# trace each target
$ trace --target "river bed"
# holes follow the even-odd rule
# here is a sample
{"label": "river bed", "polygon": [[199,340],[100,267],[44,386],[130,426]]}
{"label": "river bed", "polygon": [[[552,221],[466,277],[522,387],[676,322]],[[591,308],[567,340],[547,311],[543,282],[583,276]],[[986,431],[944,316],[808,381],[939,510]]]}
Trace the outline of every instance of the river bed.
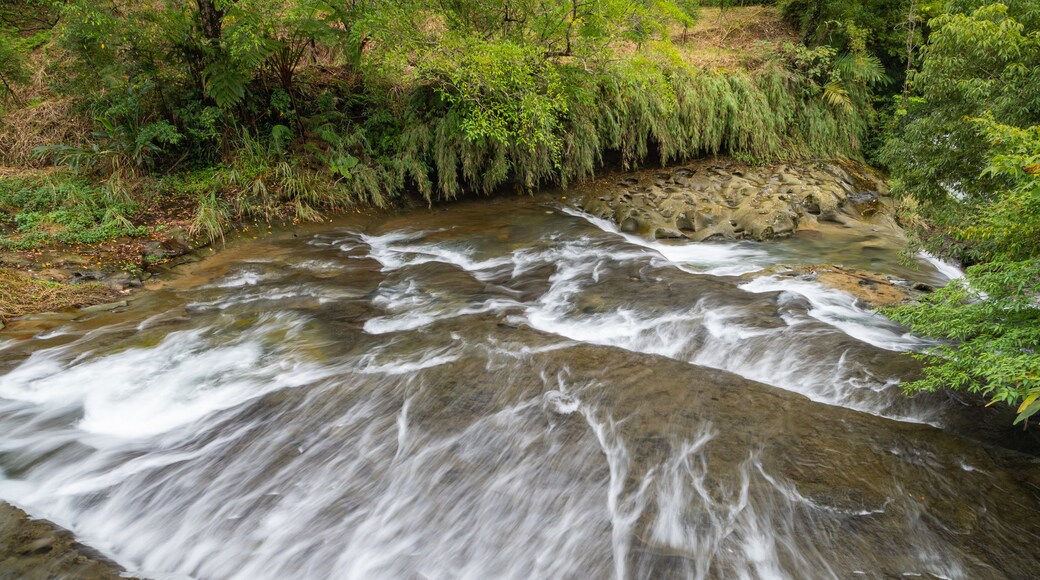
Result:
{"label": "river bed", "polygon": [[972,437],[961,428],[965,410],[940,397],[904,397],[898,383],[918,373],[917,363],[902,353],[929,345],[845,295],[806,279],[751,274],[770,266],[837,263],[937,286],[958,272],[923,256],[908,265],[898,257],[904,242],[889,233],[835,227],[772,243],[645,241],[545,196],[501,198],[335,223],[238,244],[118,311],[21,331],[17,324],[0,334],[0,498],[64,526],[136,575],[158,579],[371,578],[1024,578],[1034,575],[1040,527],[1040,464],[1033,458]]}

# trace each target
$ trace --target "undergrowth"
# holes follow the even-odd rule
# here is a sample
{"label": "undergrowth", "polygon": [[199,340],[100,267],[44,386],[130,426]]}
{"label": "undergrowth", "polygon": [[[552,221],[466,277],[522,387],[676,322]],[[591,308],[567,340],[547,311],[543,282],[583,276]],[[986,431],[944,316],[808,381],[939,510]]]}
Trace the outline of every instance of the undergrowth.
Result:
{"label": "undergrowth", "polygon": [[139,236],[147,233],[147,228],[134,225],[130,218],[138,211],[138,205],[117,178],[98,184],[78,176],[60,173],[5,178],[0,181],[0,249],[27,250],[49,243],[82,244],[97,243],[124,236]]}
{"label": "undergrowth", "polygon": [[[775,39],[756,40],[746,21],[697,27],[696,2],[546,4],[525,17],[500,21],[494,6],[453,7],[420,3],[291,3],[281,12],[250,12],[251,2],[232,3],[215,13],[222,21],[219,29],[200,28],[197,10],[166,2],[120,11],[78,0],[52,8],[61,24],[35,54],[50,57],[36,67],[48,70],[49,85],[35,75],[25,91],[36,100],[0,118],[0,142],[8,142],[8,163],[55,163],[76,174],[62,183],[8,183],[0,194],[9,215],[2,246],[28,247],[51,240],[78,244],[142,232],[133,225],[134,206],[160,191],[192,204],[191,233],[215,241],[237,220],[310,221],[360,205],[385,206],[410,191],[430,202],[510,187],[522,191],[589,178],[608,161],[630,168],[724,154],[755,163],[806,157],[860,157],[862,139],[872,116],[868,87],[879,81],[871,56],[789,44],[792,33],[772,18]],[[70,117],[93,120],[93,129],[77,138],[51,130],[51,143],[17,136],[33,109],[59,102]],[[692,54],[709,46],[722,46],[743,56],[715,61]],[[750,34],[737,51],[726,39],[733,33]]]}

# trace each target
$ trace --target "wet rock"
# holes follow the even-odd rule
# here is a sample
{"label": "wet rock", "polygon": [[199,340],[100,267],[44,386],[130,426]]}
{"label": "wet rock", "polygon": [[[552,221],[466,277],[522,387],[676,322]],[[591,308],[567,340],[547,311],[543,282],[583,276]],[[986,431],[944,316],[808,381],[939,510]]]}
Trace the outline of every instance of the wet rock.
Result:
{"label": "wet rock", "polygon": [[141,280],[136,275],[123,271],[119,271],[108,276],[105,281],[108,286],[114,290],[119,291],[123,291],[132,288],[138,288],[142,286]]}
{"label": "wet rock", "polygon": [[694,221],[689,218],[685,213],[680,213],[676,218],[675,224],[676,228],[682,231],[694,231],[697,229]]}
{"label": "wet rock", "polygon": [[660,227],[655,230],[654,235],[654,239],[681,239],[686,237],[681,231],[671,228]]}
{"label": "wet rock", "polygon": [[128,302],[124,300],[121,301],[90,306],[80,309],[80,313],[88,314],[93,313],[105,312],[128,306]]}
{"label": "wet rock", "polygon": [[148,262],[153,262],[181,256],[191,251],[191,248],[186,238],[173,236],[160,241],[152,241],[141,244],[142,259]]}
{"label": "wet rock", "polygon": [[55,321],[66,321],[73,320],[79,314],[72,312],[40,312],[21,317],[20,321],[42,321],[46,322]]}
{"label": "wet rock", "polygon": [[26,513],[6,503],[0,503],[0,579],[37,580],[60,578],[71,578],[87,580],[113,580],[126,577],[121,575],[125,570],[93,549],[77,542],[73,534],[48,521],[32,519]]}
{"label": "wet rock", "polygon": [[880,274],[841,269],[829,268],[818,271],[818,281],[824,285],[845,292],[854,296],[871,307],[875,308],[894,305],[911,299],[913,294],[904,287],[896,284]]}
{"label": "wet rock", "polygon": [[105,279],[106,275],[104,272],[95,270],[78,270],[72,272],[68,280],[68,283],[75,284],[100,281]]}

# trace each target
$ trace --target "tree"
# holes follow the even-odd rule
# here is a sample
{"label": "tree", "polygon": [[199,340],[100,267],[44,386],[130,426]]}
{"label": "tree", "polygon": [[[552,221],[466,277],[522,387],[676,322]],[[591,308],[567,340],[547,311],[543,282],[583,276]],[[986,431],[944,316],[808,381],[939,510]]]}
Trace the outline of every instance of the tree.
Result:
{"label": "tree", "polygon": [[932,35],[920,55],[921,68],[910,80],[911,93],[901,102],[893,135],[882,149],[881,158],[889,165],[898,187],[934,205],[938,219],[945,206],[950,219],[958,220],[961,206],[969,208],[1009,185],[1003,174],[984,173],[989,147],[981,133],[965,119],[982,116],[988,111],[999,121],[1008,125],[1027,126],[1040,121],[1040,76],[1034,74],[1040,64],[1040,34],[1017,21],[1004,4],[993,4],[979,8],[970,14],[946,14],[931,21]]}
{"label": "tree", "polygon": [[17,99],[14,87],[17,83],[25,81],[28,75],[24,57],[19,49],[17,38],[0,29],[0,103],[5,99]]}
{"label": "tree", "polygon": [[905,97],[898,101],[897,122],[881,153],[892,171],[896,193],[915,196],[922,202],[921,211],[932,223],[926,244],[933,250],[969,262],[965,279],[955,281],[919,302],[890,310],[889,315],[918,333],[940,339],[939,345],[919,355],[926,363],[924,379],[906,385],[907,390],[964,389],[985,394],[994,402],[1018,405],[1020,421],[1040,411],[1040,188],[1040,81],[1035,73],[1040,62],[1040,38],[1034,0],[1003,4],[987,4],[966,0],[949,4],[952,11],[930,21],[930,38],[919,54],[920,69],[910,76]]}
{"label": "tree", "polygon": [[954,388],[983,393],[995,403],[1007,403],[1018,407],[1018,422],[1040,412],[1040,126],[1020,128],[998,123],[987,116],[971,123],[992,148],[986,173],[1004,175],[1013,185],[990,196],[989,200],[963,217],[961,225],[953,230],[952,234],[972,244],[983,261],[967,269],[966,279],[954,281],[916,304],[902,306],[889,313],[895,320],[907,324],[916,332],[943,340],[941,344],[919,355],[926,363],[924,378],[906,385],[908,391]]}

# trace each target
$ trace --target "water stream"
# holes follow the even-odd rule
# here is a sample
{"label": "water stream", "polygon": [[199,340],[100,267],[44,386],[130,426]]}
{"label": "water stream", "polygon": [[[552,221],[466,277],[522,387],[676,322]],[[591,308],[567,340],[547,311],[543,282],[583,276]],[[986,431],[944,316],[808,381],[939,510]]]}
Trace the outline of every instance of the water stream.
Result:
{"label": "water stream", "polygon": [[805,279],[745,275],[774,264],[841,263],[936,285],[957,273],[924,257],[909,266],[899,261],[900,240],[885,235],[841,230],[774,243],[654,243],[619,233],[609,225],[539,197],[487,201],[332,225],[236,245],[160,289],[137,297],[128,309],[19,333],[17,324],[0,336],[0,497],[65,526],[136,574],[156,579],[377,578],[1026,578],[1035,574],[1040,527],[1040,465],[1032,458],[972,439],[952,426],[953,408],[938,398],[903,398],[897,383],[917,372],[916,363],[900,353],[927,344],[846,296]]}

